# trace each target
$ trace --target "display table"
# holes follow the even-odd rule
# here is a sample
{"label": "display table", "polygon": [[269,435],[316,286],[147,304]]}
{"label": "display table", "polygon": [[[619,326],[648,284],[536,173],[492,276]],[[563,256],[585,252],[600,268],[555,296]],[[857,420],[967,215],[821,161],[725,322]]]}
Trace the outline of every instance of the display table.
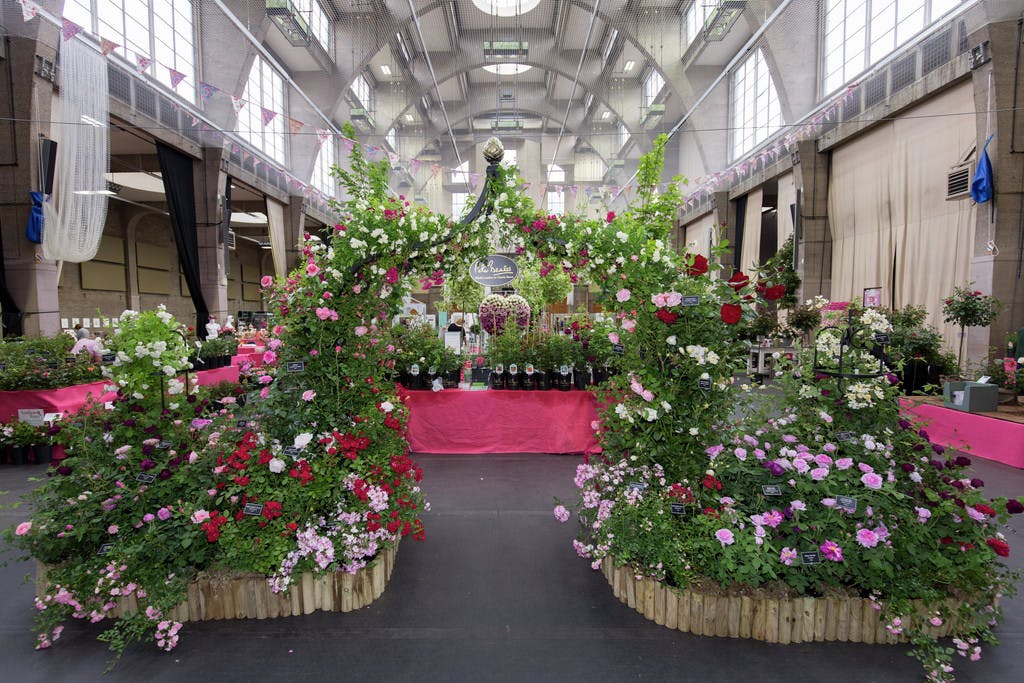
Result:
{"label": "display table", "polygon": [[593,394],[582,391],[504,391],[500,390],[466,391],[449,389],[439,392],[399,389],[399,396],[408,407],[410,414],[407,435],[411,450],[418,453],[476,454],[481,453],[594,453],[598,448],[592,423],[597,419]]}
{"label": "display table", "polygon": [[969,446],[968,454],[996,461],[1019,468],[1024,468],[1024,424],[981,414],[969,413],[904,398],[900,400],[903,413],[926,419],[928,423],[924,428],[931,442],[952,448],[963,448],[965,444]]}

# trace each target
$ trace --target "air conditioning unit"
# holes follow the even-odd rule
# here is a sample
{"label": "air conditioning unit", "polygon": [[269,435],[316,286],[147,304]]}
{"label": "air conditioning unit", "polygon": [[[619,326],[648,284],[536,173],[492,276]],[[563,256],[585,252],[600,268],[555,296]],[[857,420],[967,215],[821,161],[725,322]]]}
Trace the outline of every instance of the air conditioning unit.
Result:
{"label": "air conditioning unit", "polygon": [[353,108],[350,113],[350,118],[353,123],[369,131],[373,131],[375,128],[375,124],[370,114],[366,109],[360,108]]}
{"label": "air conditioning unit", "polygon": [[225,242],[226,247],[230,250],[236,250],[237,240],[235,231],[231,230],[228,230]]}
{"label": "air conditioning unit", "polygon": [[974,162],[965,162],[952,167],[947,176],[947,188],[946,201],[966,199],[970,197],[971,184],[974,173]]}

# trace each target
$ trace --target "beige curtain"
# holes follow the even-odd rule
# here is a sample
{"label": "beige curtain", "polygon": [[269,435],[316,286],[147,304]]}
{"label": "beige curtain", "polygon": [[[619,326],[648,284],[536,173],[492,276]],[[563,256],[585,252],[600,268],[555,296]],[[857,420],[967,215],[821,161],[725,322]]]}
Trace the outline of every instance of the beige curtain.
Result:
{"label": "beige curtain", "polygon": [[710,257],[710,249],[713,238],[714,222],[714,213],[710,212],[694,222],[685,227],[685,241],[687,248],[691,253],[700,254],[706,257]]}
{"label": "beige curtain", "polygon": [[778,218],[777,243],[777,249],[781,247],[788,237],[794,233],[793,215],[790,206],[796,203],[796,191],[794,174],[790,172],[779,177],[777,181],[778,187],[777,214]]}
{"label": "beige curtain", "polygon": [[968,280],[974,241],[976,206],[969,200],[945,201],[947,172],[976,141],[973,89],[971,82],[964,83],[924,103],[893,122],[895,144],[892,213],[897,276],[894,285],[894,306],[923,305],[929,310],[928,322],[942,331],[949,347],[955,349],[958,343],[959,328],[942,322],[942,301],[954,286]]}
{"label": "beige curtain", "polygon": [[760,251],[761,230],[763,191],[760,187],[747,194],[742,241],[740,245],[740,268],[743,272],[750,273],[754,267],[761,264]]}
{"label": "beige curtain", "polygon": [[892,185],[893,162],[892,155],[894,134],[892,125],[887,123],[879,126],[849,144],[834,151],[828,201],[830,225],[833,241],[831,299],[844,302],[862,296],[864,287],[882,287],[883,302],[891,297],[893,252],[890,196]]}
{"label": "beige curtain", "polygon": [[275,273],[278,277],[287,275],[285,238],[284,225],[284,205],[268,197],[265,199],[268,222],[268,230]]}

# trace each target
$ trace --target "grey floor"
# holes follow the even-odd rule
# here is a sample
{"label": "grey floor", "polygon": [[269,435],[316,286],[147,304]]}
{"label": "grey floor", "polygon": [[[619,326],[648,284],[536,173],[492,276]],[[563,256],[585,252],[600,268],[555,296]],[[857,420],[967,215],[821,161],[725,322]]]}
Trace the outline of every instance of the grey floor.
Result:
{"label": "grey floor", "polygon": [[[786,646],[693,636],[655,625],[617,601],[601,575],[576,556],[570,544],[576,528],[552,518],[553,497],[571,500],[576,456],[514,455],[422,455],[424,487],[432,504],[425,542],[403,542],[392,581],[384,595],[368,608],[349,614],[323,613],[277,620],[185,624],[179,648],[166,654],[149,644],[132,646],[110,674],[102,675],[110,655],[91,625],[72,624],[52,651],[33,651],[32,588],[21,581],[29,566],[13,562],[0,569],[0,635],[4,642],[0,681],[36,682],[289,681],[610,681],[920,681],[921,669],[903,647],[823,643]],[[1016,597],[1005,604],[1007,618],[999,630],[1002,645],[987,650],[978,664],[959,659],[959,680],[998,683],[1024,680],[1024,600]],[[23,520],[25,513],[7,506],[32,485],[27,477],[40,475],[43,468],[0,466],[0,527]],[[976,460],[975,473],[987,481],[991,495],[1024,494],[1024,471]],[[1022,566],[1024,521],[1017,517],[1010,535],[1013,565]]]}

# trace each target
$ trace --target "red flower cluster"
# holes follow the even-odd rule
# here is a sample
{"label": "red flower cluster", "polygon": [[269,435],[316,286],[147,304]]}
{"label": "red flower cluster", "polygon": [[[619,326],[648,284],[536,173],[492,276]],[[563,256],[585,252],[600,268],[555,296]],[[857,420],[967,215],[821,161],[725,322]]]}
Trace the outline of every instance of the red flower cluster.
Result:
{"label": "red flower cluster", "polygon": [[709,266],[707,258],[700,254],[693,256],[693,265],[688,266],[686,272],[687,276],[696,277],[702,275],[708,272]]}
{"label": "red flower cluster", "polygon": [[279,501],[272,501],[267,501],[263,504],[262,515],[266,520],[271,520],[282,515],[282,505]]}
{"label": "red flower cluster", "polygon": [[301,459],[295,462],[295,466],[290,469],[289,474],[292,477],[298,479],[303,486],[309,484],[314,478],[310,464],[305,459]]}
{"label": "red flower cluster", "polygon": [[340,451],[344,457],[354,461],[358,457],[358,452],[364,450],[370,446],[370,439],[361,434],[358,436],[348,433],[342,434],[335,430],[331,436],[321,440],[321,444],[328,445],[333,441],[335,443],[327,448],[328,454],[335,454]]}
{"label": "red flower cluster", "polygon": [[679,315],[675,313],[664,309],[659,309],[655,314],[657,318],[667,325],[670,325],[676,321]]}
{"label": "red flower cluster", "polygon": [[712,475],[708,474],[703,479],[702,484],[706,489],[713,490],[722,490],[723,486],[721,482],[716,478]]}
{"label": "red flower cluster", "polygon": [[737,304],[726,303],[721,305],[720,315],[721,319],[724,323],[732,325],[738,323],[742,316],[742,308]]}
{"label": "red flower cluster", "polygon": [[982,503],[978,503],[973,506],[975,510],[994,518],[997,514],[995,510],[991,507]]}
{"label": "red flower cluster", "polygon": [[750,283],[750,278],[741,271],[737,271],[728,279],[727,284],[738,292]]}
{"label": "red flower cluster", "polygon": [[227,523],[228,518],[215,509],[210,514],[209,519],[204,522],[201,527],[204,531],[208,542],[212,543],[218,541],[220,534],[220,527]]}
{"label": "red flower cluster", "polygon": [[694,503],[694,497],[690,488],[678,483],[674,483],[669,487],[668,496],[685,503]]}
{"label": "red flower cluster", "polygon": [[998,555],[1002,557],[1008,557],[1010,554],[1010,547],[1005,541],[993,537],[986,540],[986,542],[993,551]]}

